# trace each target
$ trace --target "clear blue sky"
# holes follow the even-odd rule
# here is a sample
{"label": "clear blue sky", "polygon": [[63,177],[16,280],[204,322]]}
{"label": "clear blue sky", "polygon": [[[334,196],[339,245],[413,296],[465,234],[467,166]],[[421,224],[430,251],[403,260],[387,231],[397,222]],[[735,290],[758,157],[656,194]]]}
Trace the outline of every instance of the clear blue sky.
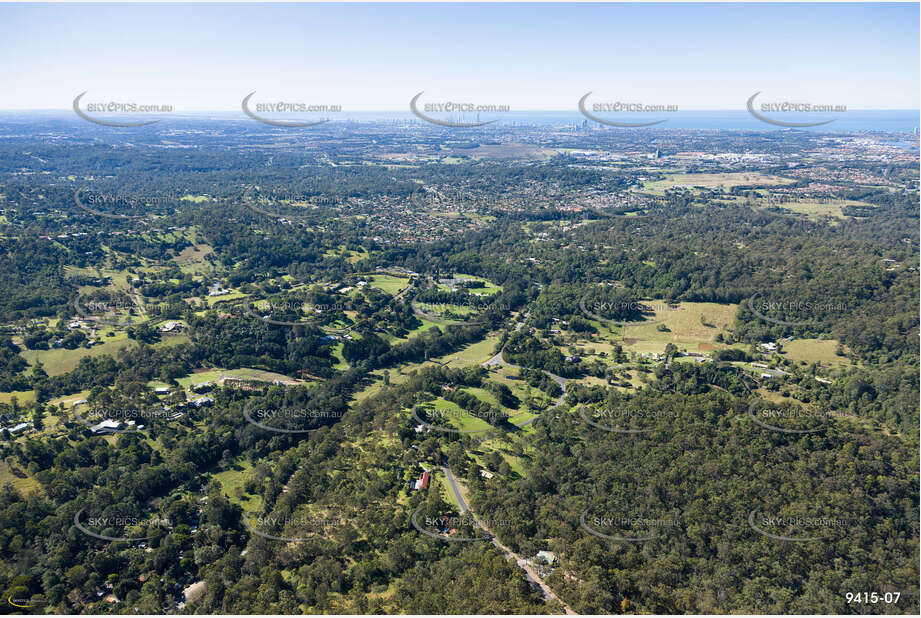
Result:
{"label": "clear blue sky", "polygon": [[75,95],[88,90],[87,99],[173,104],[174,110],[236,110],[243,96],[257,90],[259,99],[339,104],[346,110],[406,110],[411,96],[424,89],[425,98],[511,105],[512,110],[572,110],[582,94],[593,90],[592,100],[671,104],[683,109],[740,109],[749,95],[762,90],[764,101],[790,100],[847,105],[848,109],[918,109],[919,103],[919,4],[820,4],[274,4],[46,5],[0,4],[0,109],[68,109]]}

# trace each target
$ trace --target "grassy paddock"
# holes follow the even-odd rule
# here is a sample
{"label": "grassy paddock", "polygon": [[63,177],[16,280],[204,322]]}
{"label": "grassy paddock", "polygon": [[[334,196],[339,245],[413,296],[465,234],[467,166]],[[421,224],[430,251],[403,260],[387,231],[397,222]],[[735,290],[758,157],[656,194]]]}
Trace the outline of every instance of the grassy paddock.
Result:
{"label": "grassy paddock", "polygon": [[836,340],[800,339],[783,344],[783,351],[786,357],[793,361],[803,361],[807,363],[817,362],[826,365],[842,366],[850,364],[850,359],[846,356],[839,356],[835,353],[840,343]]}
{"label": "grassy paddock", "polygon": [[[715,336],[721,332],[726,333],[734,321],[738,306],[733,304],[703,303],[682,302],[675,308],[666,307],[663,301],[649,301],[656,310],[649,323],[625,326],[623,333],[625,351],[633,351],[639,353],[663,353],[666,345],[671,342],[681,349],[693,352],[712,352],[714,348],[720,349],[727,346],[715,343]],[[669,331],[657,330],[661,322]]]}

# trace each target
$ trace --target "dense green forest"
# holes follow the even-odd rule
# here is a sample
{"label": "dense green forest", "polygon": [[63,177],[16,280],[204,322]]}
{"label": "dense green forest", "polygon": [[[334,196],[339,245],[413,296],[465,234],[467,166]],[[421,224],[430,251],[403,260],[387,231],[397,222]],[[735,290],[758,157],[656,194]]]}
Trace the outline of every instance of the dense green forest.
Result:
{"label": "dense green forest", "polygon": [[[92,130],[51,122],[48,129],[72,136],[55,142],[15,136],[0,141],[0,586],[12,613],[564,613],[911,613],[919,608],[919,280],[917,162],[820,159],[819,138],[803,132],[654,133],[662,158],[682,152],[810,153],[801,165],[885,177],[886,186],[844,182],[820,191],[783,164],[682,163],[681,174],[783,176],[785,185],[753,181],[652,190],[675,174],[646,156],[613,165],[568,150],[647,152],[649,133],[513,131],[516,147],[487,132],[455,144],[440,134],[381,126],[372,145],[352,128],[322,127],[298,146],[217,120],[210,138],[179,119],[168,149],[154,127],[95,140]],[[782,208],[802,195],[811,200],[850,200],[838,216],[809,216]],[[898,605],[854,606],[845,593],[900,592]],[[504,159],[463,154],[484,147],[511,149]],[[516,559],[524,559],[554,596],[533,585]],[[388,164],[393,153],[430,156],[422,163]],[[26,149],[36,168],[22,174]]]}

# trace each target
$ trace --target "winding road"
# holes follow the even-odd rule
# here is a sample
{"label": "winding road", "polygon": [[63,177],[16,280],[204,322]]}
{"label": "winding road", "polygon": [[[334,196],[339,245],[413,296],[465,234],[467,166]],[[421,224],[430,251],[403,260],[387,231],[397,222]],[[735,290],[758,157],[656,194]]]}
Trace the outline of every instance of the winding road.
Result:
{"label": "winding road", "polygon": [[[502,350],[481,365],[485,367],[498,366],[503,366],[521,369],[519,365],[505,361],[503,355],[503,350]],[[554,407],[561,405],[565,397],[568,379],[562,377],[544,370],[552,379],[560,385],[562,389],[562,393],[555,402]],[[522,324],[519,324],[515,330],[519,330]],[[522,426],[528,423],[526,421]]]}
{"label": "winding road", "polygon": [[460,506],[461,514],[468,512],[479,528],[485,532],[492,544],[505,554],[506,559],[514,559],[518,567],[524,571],[526,578],[535,589],[539,590],[544,601],[554,600],[560,603],[567,615],[578,615],[564,602],[556,595],[550,587],[537,572],[531,563],[499,541],[497,537],[469,508],[447,463],[441,466]]}

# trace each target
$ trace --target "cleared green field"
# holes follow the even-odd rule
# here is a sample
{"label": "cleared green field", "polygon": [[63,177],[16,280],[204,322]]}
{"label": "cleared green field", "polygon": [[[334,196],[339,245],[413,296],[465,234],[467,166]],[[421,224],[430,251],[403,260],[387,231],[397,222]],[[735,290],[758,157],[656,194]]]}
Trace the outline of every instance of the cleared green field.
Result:
{"label": "cleared green field", "polygon": [[653,193],[664,193],[666,189],[682,187],[681,188],[705,187],[709,189],[721,187],[727,189],[738,186],[776,186],[794,183],[793,180],[777,176],[765,174],[758,172],[731,172],[727,173],[704,173],[690,174],[684,173],[670,174],[666,179],[646,182],[643,189]]}
{"label": "cleared green field", "polygon": [[337,370],[343,371],[348,369],[349,365],[345,360],[342,354],[344,343],[339,341],[335,346],[332,346],[331,351],[332,356],[337,359],[337,363],[332,367]]}
{"label": "cleared green field", "polygon": [[160,341],[153,344],[152,347],[157,348],[162,348],[171,347],[188,343],[190,342],[190,338],[186,335],[176,335],[168,337],[163,337]]}
{"label": "cleared green field", "polygon": [[133,340],[129,340],[124,332],[112,337],[103,339],[104,343],[88,348],[78,348],[71,350],[63,348],[58,348],[47,350],[23,350],[20,354],[28,361],[31,366],[35,365],[37,361],[41,361],[47,374],[51,376],[59,375],[73,370],[79,363],[82,358],[99,356],[107,354],[116,357],[119,350],[126,347],[137,345]]}
{"label": "cleared green field", "polygon": [[814,201],[796,201],[776,204],[777,207],[796,213],[806,215],[812,218],[818,218],[823,216],[827,216],[842,219],[847,218],[842,209],[847,206],[861,206],[866,207],[871,205],[867,203],[851,200],[831,200],[826,202]]}
{"label": "cleared green field", "polygon": [[[193,385],[208,382],[216,383],[223,378],[233,378],[271,382],[277,380],[287,382],[294,382],[294,378],[281,374],[252,368],[224,369],[216,368],[187,375],[176,380],[178,384],[184,388],[189,388]],[[165,386],[167,385],[153,380],[148,386]]]}
{"label": "cleared green field", "polygon": [[[524,423],[528,421],[533,418],[539,416],[528,411],[524,411],[509,417],[509,422],[515,425],[520,427]],[[525,431],[533,431],[533,428],[529,425],[522,430]]]}
{"label": "cleared green field", "polygon": [[816,362],[825,365],[837,366],[850,365],[852,361],[846,356],[839,356],[835,353],[840,343],[836,340],[800,339],[785,343],[782,348],[785,356],[790,360],[811,363]]}
{"label": "cleared green field", "polygon": [[499,340],[498,336],[491,336],[481,341],[469,345],[457,352],[447,354],[441,357],[434,359],[440,363],[455,368],[481,364],[494,356],[494,349]]}
{"label": "cleared green field", "polygon": [[213,306],[219,303],[226,301],[234,300],[246,297],[247,295],[236,290],[232,290],[227,294],[216,296],[206,296],[205,299],[209,307]]}
{"label": "cleared green field", "polygon": [[393,337],[392,342],[404,342],[419,334],[427,331],[435,327],[441,327],[439,325],[423,318],[418,318],[421,322],[420,326],[408,332],[405,337]]}
{"label": "cleared green field", "polygon": [[[486,466],[483,457],[488,451],[493,451],[503,458],[513,472],[518,475],[524,477],[524,468],[522,459],[507,452],[508,442],[504,437],[501,440],[491,439],[481,441],[478,445],[478,449],[470,454],[479,466],[489,470],[495,474],[499,471]],[[530,427],[526,427],[524,431],[534,431]]]}
{"label": "cleared green field", "polygon": [[18,474],[14,474],[9,465],[4,461],[0,461],[0,487],[10,482],[16,490],[22,495],[26,495],[41,488],[39,482],[22,470]]}
{"label": "cleared green field", "polygon": [[431,409],[434,409],[435,413],[432,417],[431,424],[440,426],[449,427],[464,431],[480,431],[485,432],[493,428],[490,424],[480,418],[473,416],[455,404],[442,398],[438,398],[429,404],[425,404]]}
{"label": "cleared green field", "polygon": [[429,316],[442,319],[447,321],[456,320],[461,321],[470,316],[474,315],[478,312],[473,308],[465,306],[449,304],[435,304],[419,303],[414,305],[418,309]]}
{"label": "cleared green field", "polygon": [[[738,306],[733,304],[701,303],[682,302],[674,309],[661,301],[651,301],[647,303],[655,309],[655,315],[650,318],[650,323],[624,326],[623,331],[624,350],[640,353],[663,353],[666,345],[672,343],[682,350],[693,352],[711,352],[728,346],[714,342],[716,335],[727,331],[734,321]],[[668,331],[659,330],[659,324],[664,324]]]}
{"label": "cleared green field", "polygon": [[[440,492],[446,502],[454,506],[459,512],[460,508],[460,505],[458,500],[447,479],[443,474],[439,474],[437,479],[440,487]],[[432,472],[433,476],[434,472]]]}
{"label": "cleared green field", "polygon": [[345,245],[339,245],[338,250],[329,249],[324,253],[324,257],[342,257],[349,263],[356,263],[366,258],[370,255],[363,247],[360,247],[360,251],[352,250],[347,250]]}
{"label": "cleared green field", "polygon": [[206,256],[213,253],[213,248],[205,244],[200,245],[193,245],[182,250],[173,260],[179,265],[182,272],[192,274],[201,274],[213,270],[212,265],[204,260]]}
{"label": "cleared green field", "polygon": [[480,387],[463,387],[463,390],[475,396],[480,400],[495,406],[501,409],[508,410],[508,408],[501,406],[493,393]]}
{"label": "cleared green field", "polygon": [[399,277],[391,275],[375,275],[365,278],[369,282],[371,286],[380,289],[390,295],[395,295],[408,286],[408,277]]}
{"label": "cleared green field", "polygon": [[72,408],[74,401],[85,399],[89,396],[91,390],[85,390],[60,397],[53,398],[47,402],[51,405],[62,405],[66,408]]}
{"label": "cleared green field", "polygon": [[500,366],[494,366],[489,368],[489,379],[495,383],[507,385],[514,395],[523,401],[527,397],[528,391],[533,395],[541,393],[538,389],[530,388],[524,380],[518,379],[520,373],[520,369],[516,367]]}
{"label": "cleared green field", "polygon": [[584,342],[580,341],[576,344],[583,348],[587,354],[592,354],[596,355],[602,353],[610,355],[614,352],[614,347],[612,343],[608,341],[588,341]]}
{"label": "cleared green field", "polygon": [[243,489],[252,472],[252,464],[247,460],[241,459],[228,469],[212,475],[212,478],[220,482],[222,486],[222,491],[227,497],[229,501],[242,507],[244,511],[252,512],[261,510],[262,504],[262,496],[258,494],[252,495],[243,493]]}
{"label": "cleared green field", "polygon": [[12,400],[15,396],[19,404],[32,403],[35,399],[36,394],[34,390],[30,390],[28,391],[22,391],[0,392],[0,402],[8,405],[12,404]]}
{"label": "cleared green field", "polygon": [[[484,287],[480,288],[472,288],[469,290],[472,294],[479,295],[484,295],[488,296],[493,295],[501,291],[501,287],[494,284],[484,278],[471,275],[461,274],[456,274],[453,278],[468,280],[479,281],[484,283]],[[450,291],[450,286],[448,285],[439,283],[438,288],[445,291]]]}

